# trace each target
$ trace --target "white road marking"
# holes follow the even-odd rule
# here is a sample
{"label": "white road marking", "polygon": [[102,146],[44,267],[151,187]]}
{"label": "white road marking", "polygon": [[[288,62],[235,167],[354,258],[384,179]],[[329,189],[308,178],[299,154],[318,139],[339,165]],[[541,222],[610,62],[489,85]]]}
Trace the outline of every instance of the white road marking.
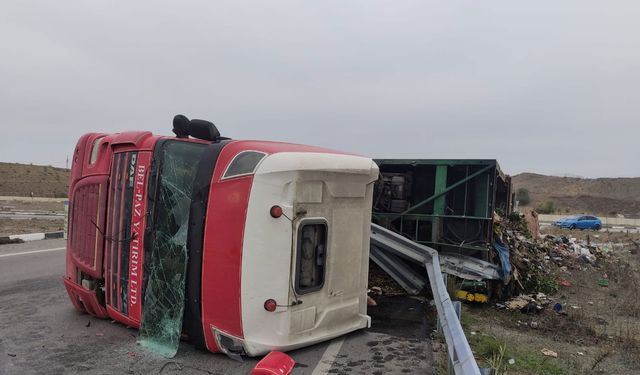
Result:
{"label": "white road marking", "polygon": [[14,256],[31,254],[38,253],[55,251],[64,250],[67,248],[65,247],[61,247],[59,248],[55,248],[39,250],[28,251],[16,253],[2,254],[0,254],[0,258]]}
{"label": "white road marking", "polygon": [[331,342],[320,359],[317,365],[313,370],[312,375],[327,374],[331,368],[344,342],[344,336],[338,339]]}

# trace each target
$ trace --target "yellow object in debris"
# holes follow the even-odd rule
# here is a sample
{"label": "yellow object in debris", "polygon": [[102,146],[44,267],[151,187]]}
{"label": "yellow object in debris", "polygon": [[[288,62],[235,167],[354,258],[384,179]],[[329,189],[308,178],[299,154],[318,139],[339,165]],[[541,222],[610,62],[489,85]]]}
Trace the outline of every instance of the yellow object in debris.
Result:
{"label": "yellow object in debris", "polygon": [[488,302],[488,296],[484,294],[480,293],[473,293],[462,290],[458,290],[456,293],[456,298],[460,299],[461,300],[465,300],[471,302],[485,303]]}

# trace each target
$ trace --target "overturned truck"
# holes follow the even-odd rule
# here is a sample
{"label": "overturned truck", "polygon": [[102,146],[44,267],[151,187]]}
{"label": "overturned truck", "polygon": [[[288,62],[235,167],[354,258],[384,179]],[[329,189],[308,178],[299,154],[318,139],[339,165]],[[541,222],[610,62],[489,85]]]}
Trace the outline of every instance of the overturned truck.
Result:
{"label": "overturned truck", "polygon": [[[380,172],[379,179],[375,184],[372,222],[438,251],[443,272],[469,280],[497,280],[483,285],[483,292],[490,295],[496,292],[500,293],[502,281],[507,281],[510,267],[507,250],[494,235],[494,225],[496,218],[511,214],[513,199],[511,178],[502,172],[496,160],[460,159],[376,159]],[[425,286],[426,277],[405,261],[412,260],[404,254],[373,245],[370,258],[386,271],[409,293],[417,293]]]}
{"label": "overturned truck", "polygon": [[175,116],[173,137],[158,136],[142,131],[113,134],[91,133],[80,137],[73,156],[69,190],[70,204],[65,285],[74,308],[101,318],[108,318],[138,329],[140,343],[166,356],[174,356],[181,338],[185,338],[202,348],[231,355],[260,355],[273,350],[289,350],[332,338],[371,325],[366,310],[370,222],[374,181],[378,179],[378,168],[372,159],[309,146],[261,141],[238,141],[222,137],[212,123]]}

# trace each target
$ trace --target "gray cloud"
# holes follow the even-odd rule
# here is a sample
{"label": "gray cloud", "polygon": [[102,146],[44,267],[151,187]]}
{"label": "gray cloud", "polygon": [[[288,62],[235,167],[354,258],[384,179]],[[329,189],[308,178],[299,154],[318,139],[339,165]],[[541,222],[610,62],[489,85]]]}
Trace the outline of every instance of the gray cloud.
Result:
{"label": "gray cloud", "polygon": [[213,120],[226,136],[290,141],[331,147],[379,157],[447,158],[497,158],[508,173],[528,171],[589,176],[637,176],[639,155],[640,33],[637,17],[640,6],[635,2],[575,1],[559,2],[437,2],[345,1],[301,2],[148,2],[26,1],[4,2],[0,5],[0,109],[4,119],[0,160],[63,166],[77,138],[84,132],[146,129],[169,135],[174,113]]}

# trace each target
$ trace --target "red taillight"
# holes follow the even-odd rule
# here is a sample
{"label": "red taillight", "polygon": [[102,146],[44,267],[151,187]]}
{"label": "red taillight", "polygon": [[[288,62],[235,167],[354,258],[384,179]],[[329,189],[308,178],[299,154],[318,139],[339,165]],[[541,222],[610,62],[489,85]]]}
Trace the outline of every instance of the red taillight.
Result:
{"label": "red taillight", "polygon": [[274,218],[278,218],[282,216],[283,215],[283,211],[281,207],[277,205],[275,205],[271,207],[270,211],[270,215]]}
{"label": "red taillight", "polygon": [[277,304],[275,300],[273,299],[269,299],[265,301],[264,306],[265,310],[266,310],[270,312],[274,312],[276,310]]}

